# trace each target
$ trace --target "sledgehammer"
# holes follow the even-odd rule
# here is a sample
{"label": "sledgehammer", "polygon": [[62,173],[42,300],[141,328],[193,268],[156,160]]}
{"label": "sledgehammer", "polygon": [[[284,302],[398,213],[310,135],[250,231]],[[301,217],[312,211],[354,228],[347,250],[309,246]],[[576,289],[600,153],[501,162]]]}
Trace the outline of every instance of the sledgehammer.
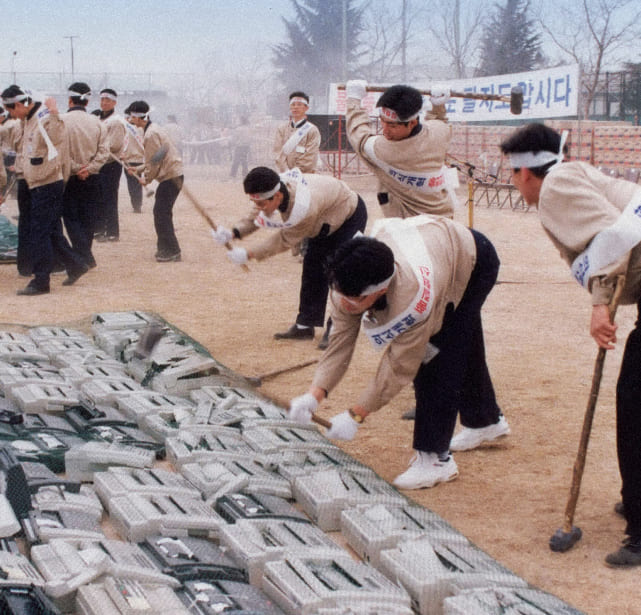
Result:
{"label": "sledgehammer", "polygon": [[[510,104],[510,112],[515,115],[521,114],[523,106],[524,96],[523,88],[519,86],[513,86],[510,91],[510,96],[506,95],[478,92],[462,92],[450,91],[450,97],[503,102]],[[374,85],[367,85],[366,91],[383,92],[390,86]],[[428,89],[419,91],[422,95],[429,96],[432,92]],[[338,84],[336,89],[345,89],[346,84]]]}
{"label": "sledgehammer", "polygon": [[164,334],[165,329],[161,323],[156,320],[151,320],[146,326],[139,338],[133,353],[135,357],[142,360],[148,358],[151,354]]}
{"label": "sledgehammer", "polygon": [[252,377],[246,377],[247,381],[254,386],[260,387],[264,381],[285,373],[302,369],[313,364],[317,363],[319,359],[316,358],[309,360],[297,364],[285,367],[256,376]]}
{"label": "sledgehammer", "polygon": [[[582,532],[580,528],[573,525],[573,521],[579,494],[585,463],[588,444],[602,375],[606,352],[605,348],[599,348],[594,368],[590,394],[585,414],[577,455],[573,469],[572,483],[565,513],[564,525],[553,534],[549,541],[549,546],[552,551],[559,552],[566,552],[576,544],[582,537]],[[613,296],[609,305],[610,319],[613,323],[621,294],[625,284],[625,276],[618,276]]]}

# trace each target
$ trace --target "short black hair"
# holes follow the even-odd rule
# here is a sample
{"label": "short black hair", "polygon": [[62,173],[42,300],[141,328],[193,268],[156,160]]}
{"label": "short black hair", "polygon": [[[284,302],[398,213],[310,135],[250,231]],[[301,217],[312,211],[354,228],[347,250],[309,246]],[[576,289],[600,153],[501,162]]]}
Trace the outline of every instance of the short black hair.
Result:
{"label": "short black hair", "polygon": [[273,190],[280,182],[280,176],[271,168],[262,166],[251,169],[244,179],[243,182],[243,187],[246,194],[264,193]]}
{"label": "short black hair", "polygon": [[305,92],[301,91],[295,91],[291,93],[290,92],[289,99],[290,100],[295,97],[300,97],[305,99],[309,106],[309,97]]}
{"label": "short black hair", "polygon": [[327,273],[330,287],[349,297],[358,297],[368,286],[381,283],[392,275],[394,271],[394,254],[388,245],[374,238],[362,236],[352,239],[342,244],[327,261]]}
{"label": "short black hair", "polygon": [[83,82],[73,82],[68,88],[69,91],[78,94],[76,95],[69,95],[70,100],[72,101],[74,105],[87,106],[90,98],[81,96],[81,95],[86,94],[91,94],[91,89],[87,83]]}
{"label": "short black hair", "polygon": [[[26,94],[26,91],[18,85],[12,84],[2,91],[1,95],[0,95],[2,99],[10,99],[22,95]],[[22,101],[25,105],[31,104],[33,98],[29,97]]]}
{"label": "short black hair", "polygon": [[406,123],[411,117],[419,112],[423,105],[423,98],[421,93],[416,89],[410,86],[402,85],[394,85],[387,89],[379,98],[376,104],[377,107],[383,107],[391,109],[396,112],[401,122]]}
{"label": "short black hair", "polygon": [[133,101],[129,106],[129,113],[142,113],[146,114],[150,111],[150,107],[148,103],[143,100]]}
{"label": "short black hair", "polygon": [[[561,141],[561,135],[555,130],[541,123],[533,122],[525,125],[518,129],[500,144],[500,148],[503,154],[508,155],[512,153],[548,151],[555,154],[558,153]],[[544,177],[551,166],[557,163],[554,161],[541,166],[528,169],[537,177]],[[564,152],[567,152],[567,144],[564,148]]]}

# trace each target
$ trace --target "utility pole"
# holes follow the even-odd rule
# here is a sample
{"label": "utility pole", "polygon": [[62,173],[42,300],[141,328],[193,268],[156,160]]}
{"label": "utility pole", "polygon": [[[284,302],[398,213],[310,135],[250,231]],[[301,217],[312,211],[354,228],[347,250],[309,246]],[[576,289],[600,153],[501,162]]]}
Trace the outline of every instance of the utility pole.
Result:
{"label": "utility pole", "polygon": [[11,64],[11,70],[13,79],[12,83],[13,82],[15,85],[16,81],[15,60],[17,55],[17,51],[13,51],[12,53]]}
{"label": "utility pole", "polygon": [[407,44],[407,1],[403,0],[402,5],[402,35],[401,46],[402,58],[401,62],[402,66],[402,81],[406,83],[407,77],[407,60],[406,56]]}
{"label": "utility pole", "polygon": [[71,63],[71,78],[72,82],[75,81],[74,58],[74,54],[73,39],[80,37],[77,35],[73,35],[69,36],[65,36],[63,37],[69,39],[70,43]]}
{"label": "utility pole", "polygon": [[341,51],[342,69],[342,79],[344,83],[347,79],[347,0],[343,0],[342,5],[342,35],[341,39],[342,47]]}

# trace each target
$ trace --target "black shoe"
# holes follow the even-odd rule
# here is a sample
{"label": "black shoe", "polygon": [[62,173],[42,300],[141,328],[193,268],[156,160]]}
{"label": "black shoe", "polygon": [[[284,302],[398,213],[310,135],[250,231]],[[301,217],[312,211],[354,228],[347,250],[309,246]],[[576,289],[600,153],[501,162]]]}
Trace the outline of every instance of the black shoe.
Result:
{"label": "black shoe", "polygon": [[615,504],[614,508],[614,512],[619,515],[623,517],[625,517],[624,507],[623,502],[620,501]]}
{"label": "black shoe", "polygon": [[119,236],[115,235],[108,235],[106,239],[109,242],[118,242],[119,240]]}
{"label": "black shoe", "polygon": [[402,414],[401,418],[404,420],[415,420],[416,414],[416,409],[415,407],[411,409]]}
{"label": "black shoe", "polygon": [[97,233],[95,234],[94,235],[94,240],[101,243],[107,241],[107,237],[106,233]]}
{"label": "black shoe", "polygon": [[300,328],[294,323],[287,331],[274,334],[274,339],[314,339],[314,327],[310,327]]}
{"label": "black shoe", "polygon": [[169,254],[158,252],[155,256],[156,262],[181,262],[181,251],[173,254]]}
{"label": "black shoe", "polygon": [[89,270],[89,267],[85,264],[84,267],[73,272],[74,273],[68,273],[67,279],[63,280],[62,285],[66,286],[70,286],[74,284],[77,280]]}
{"label": "black shoe", "polygon": [[30,284],[24,288],[17,291],[16,295],[29,296],[33,296],[37,295],[48,294],[50,291],[49,287],[38,287],[34,285]]}
{"label": "black shoe", "polygon": [[623,545],[619,550],[607,555],[605,559],[606,564],[612,567],[632,567],[641,565],[641,536],[637,536],[633,537],[629,537],[624,540]]}

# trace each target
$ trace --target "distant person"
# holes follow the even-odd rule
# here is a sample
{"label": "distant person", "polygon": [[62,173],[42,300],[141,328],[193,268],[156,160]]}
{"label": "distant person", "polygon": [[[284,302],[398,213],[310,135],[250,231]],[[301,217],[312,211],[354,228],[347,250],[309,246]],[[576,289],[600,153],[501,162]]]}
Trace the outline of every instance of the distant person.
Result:
{"label": "distant person", "polygon": [[100,170],[108,159],[109,153],[107,137],[107,131],[96,116],[87,113],[87,108],[91,95],[91,88],[85,82],[75,82],[68,87],[68,111],[62,117],[65,124],[68,142],[70,161],[70,175],[65,187],[63,197],[63,221],[72,247],[82,258],[89,268],[96,267],[96,262],[92,250],[95,222],[95,213],[102,203],[100,175]]}
{"label": "distant person", "polygon": [[100,93],[100,119],[106,127],[110,158],[103,166],[100,172],[102,195],[102,208],[96,230],[95,237],[97,241],[102,242],[108,241],[113,242],[119,241],[120,233],[118,205],[118,196],[120,181],[122,173],[122,163],[120,158],[125,140],[125,131],[124,120],[115,112],[118,96],[116,91],[111,88],[103,88]]}
{"label": "distant person", "polygon": [[294,91],[289,96],[289,109],[290,117],[289,121],[279,126],[277,130],[273,148],[273,153],[276,167],[280,173],[289,169],[298,168],[304,173],[315,173],[318,167],[321,138],[319,129],[307,119],[307,113],[309,109],[309,96],[301,91]]}
{"label": "distant person", "polygon": [[[127,107],[124,112],[124,117],[127,124],[127,131],[129,134],[129,138],[125,152],[123,152],[123,160],[129,167],[136,168],[144,164],[144,156],[143,133],[141,129],[136,126],[131,122],[130,107]],[[125,176],[133,212],[136,213],[141,213],[143,204],[143,187],[135,175],[126,172]]]}
{"label": "distant person", "polygon": [[17,270],[20,276],[29,277],[33,274],[33,265],[32,261],[33,251],[30,245],[31,237],[30,233],[31,215],[31,208],[29,190],[24,178],[22,157],[16,154],[21,150],[23,131],[23,122],[12,117],[7,109],[0,128],[0,142],[4,151],[10,151],[12,155],[5,157],[5,161],[9,163],[7,180],[11,181],[11,175],[15,176],[15,191],[18,209],[18,215],[17,230],[18,234],[17,257]]}
{"label": "distant person", "polygon": [[181,251],[175,232],[173,220],[173,207],[183,184],[184,177],[182,161],[175,146],[164,129],[151,121],[149,114],[150,108],[147,102],[141,100],[132,102],[129,108],[132,123],[143,130],[144,164],[136,169],[129,169],[129,172],[138,176],[143,187],[155,179],[158,183],[153,210],[155,228],[157,236],[157,251],[155,255],[156,262],[179,262],[181,258]]}
{"label": "distant person", "polygon": [[63,263],[67,272],[67,277],[62,284],[66,286],[74,284],[88,269],[81,256],[74,252],[63,233],[61,220],[64,185],[69,169],[65,126],[59,115],[55,99],[50,97],[43,102],[35,101],[29,92],[16,85],[11,85],[1,93],[2,103],[12,117],[22,121],[23,135],[18,155],[22,160],[24,178],[29,191],[30,207],[29,243],[33,277],[26,287],[17,291],[18,295],[32,296],[50,293],[50,278],[56,258]]}
{"label": "distant person", "polygon": [[250,146],[253,135],[253,131],[249,124],[249,118],[243,117],[240,122],[240,124],[233,132],[231,138],[233,150],[232,167],[231,165],[230,177],[234,179],[239,168],[242,168],[242,173],[243,177],[248,174],[248,169],[250,150]]}
{"label": "distant person", "polygon": [[328,257],[343,243],[366,228],[367,212],[362,198],[342,181],[330,176],[300,173],[297,169],[280,174],[266,167],[255,167],[244,178],[243,187],[253,204],[251,213],[236,224],[232,230],[219,226],[213,238],[222,245],[234,239],[241,239],[261,228],[271,231],[265,240],[248,248],[236,247],[227,253],[232,262],[241,265],[252,259],[260,261],[289,249],[304,239],[308,239],[308,247],[303,261],[298,313],[295,323],[288,330],[274,334],[274,339],[309,340],[314,339],[314,328],[324,324],[328,290],[328,282],[324,267]]}

